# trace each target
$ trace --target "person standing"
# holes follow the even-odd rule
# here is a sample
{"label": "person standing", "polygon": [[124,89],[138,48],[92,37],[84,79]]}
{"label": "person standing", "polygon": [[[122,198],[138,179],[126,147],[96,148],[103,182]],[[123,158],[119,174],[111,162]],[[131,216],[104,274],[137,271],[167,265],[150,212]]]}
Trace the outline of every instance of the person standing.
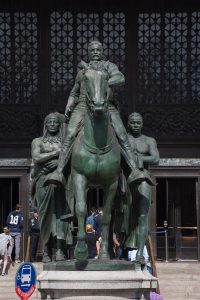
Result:
{"label": "person standing", "polygon": [[40,232],[39,228],[38,217],[38,211],[35,209],[33,212],[32,216],[29,220],[29,225],[30,243],[30,262],[32,262],[36,261],[36,256],[39,239]]}
{"label": "person standing", "polygon": [[10,234],[9,230],[7,226],[6,225],[3,229],[3,233],[1,234],[0,235],[0,267],[2,264],[2,271],[1,275],[4,276],[6,275],[6,269],[8,261],[8,256],[9,258],[8,251],[8,247],[13,245],[13,240]]}
{"label": "person standing", "polygon": [[6,223],[9,229],[11,237],[12,237],[14,242],[12,246],[10,248],[9,246],[9,251],[8,255],[10,255],[11,256],[13,249],[15,243],[15,263],[21,263],[21,261],[19,258],[20,253],[21,235],[22,237],[21,232],[23,228],[23,215],[21,211],[21,205],[16,203],[15,210],[10,212],[7,218]]}

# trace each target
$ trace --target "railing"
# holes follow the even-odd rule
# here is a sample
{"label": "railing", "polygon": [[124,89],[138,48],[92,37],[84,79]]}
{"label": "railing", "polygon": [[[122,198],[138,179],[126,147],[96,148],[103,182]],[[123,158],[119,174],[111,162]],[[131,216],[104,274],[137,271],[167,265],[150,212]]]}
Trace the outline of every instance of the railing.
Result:
{"label": "railing", "polygon": [[168,227],[167,221],[164,221],[164,226],[162,227],[157,227],[157,229],[155,232],[151,232],[151,234],[156,234],[156,235],[165,233],[164,234],[165,238],[165,261],[168,262],[169,258],[169,248],[168,243],[169,235],[168,231],[174,229],[179,231],[176,231],[176,236],[178,232],[184,230],[193,230],[194,232],[194,234],[190,236],[186,235],[182,235],[182,240],[198,239],[197,238],[197,226],[180,226],[174,227],[176,226],[170,226]]}

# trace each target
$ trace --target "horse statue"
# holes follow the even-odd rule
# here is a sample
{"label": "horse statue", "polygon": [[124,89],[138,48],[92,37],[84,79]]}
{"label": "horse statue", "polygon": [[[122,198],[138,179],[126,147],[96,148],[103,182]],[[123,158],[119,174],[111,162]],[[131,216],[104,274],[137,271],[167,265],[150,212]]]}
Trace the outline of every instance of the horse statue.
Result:
{"label": "horse statue", "polygon": [[109,230],[111,218],[111,211],[115,195],[117,190],[121,158],[120,147],[110,120],[109,111],[108,75],[103,71],[99,71],[90,69],[85,66],[84,79],[86,94],[86,111],[83,128],[79,133],[74,143],[71,160],[71,174],[72,182],[76,204],[76,213],[78,221],[77,243],[75,247],[75,257],[78,261],[87,259],[88,253],[86,239],[85,222],[87,211],[87,192],[90,186],[100,186],[103,190],[103,204],[102,227],[102,239],[99,259],[109,259],[108,247],[109,239]]}

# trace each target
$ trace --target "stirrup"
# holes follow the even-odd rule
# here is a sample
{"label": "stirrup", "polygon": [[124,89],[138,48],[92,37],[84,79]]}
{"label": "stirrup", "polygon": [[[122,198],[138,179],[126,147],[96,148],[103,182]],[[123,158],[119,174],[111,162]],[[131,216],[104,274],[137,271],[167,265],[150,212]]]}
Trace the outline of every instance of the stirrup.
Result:
{"label": "stirrup", "polygon": [[128,184],[133,183],[131,182],[135,183],[139,183],[145,180],[145,176],[144,173],[137,169],[134,170],[133,169],[127,180]]}
{"label": "stirrup", "polygon": [[127,182],[128,184],[133,183],[138,184],[144,181],[146,181],[149,185],[154,186],[156,185],[153,181],[149,175],[145,174],[141,171],[137,169],[133,170],[135,171],[132,171],[127,180]]}

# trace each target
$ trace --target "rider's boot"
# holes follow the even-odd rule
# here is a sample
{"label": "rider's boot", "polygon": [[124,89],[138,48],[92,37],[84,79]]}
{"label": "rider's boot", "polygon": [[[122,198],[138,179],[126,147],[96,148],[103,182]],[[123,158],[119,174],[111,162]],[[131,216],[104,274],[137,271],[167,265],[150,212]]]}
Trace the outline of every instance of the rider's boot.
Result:
{"label": "rider's boot", "polygon": [[[151,178],[148,174],[144,174],[143,172],[138,169],[135,168],[134,170],[132,167],[132,171],[127,180],[128,184],[133,183],[139,183],[143,181],[146,181],[149,185],[154,186],[155,186],[155,184]],[[141,174],[142,172],[142,176]]]}
{"label": "rider's boot", "polygon": [[143,181],[145,181],[151,185],[155,186],[152,180],[148,174],[144,174],[142,171],[137,168],[135,163],[133,151],[131,149],[130,145],[127,143],[125,143],[123,149],[122,148],[123,155],[132,171],[128,178],[128,184],[132,183],[139,183]]}

